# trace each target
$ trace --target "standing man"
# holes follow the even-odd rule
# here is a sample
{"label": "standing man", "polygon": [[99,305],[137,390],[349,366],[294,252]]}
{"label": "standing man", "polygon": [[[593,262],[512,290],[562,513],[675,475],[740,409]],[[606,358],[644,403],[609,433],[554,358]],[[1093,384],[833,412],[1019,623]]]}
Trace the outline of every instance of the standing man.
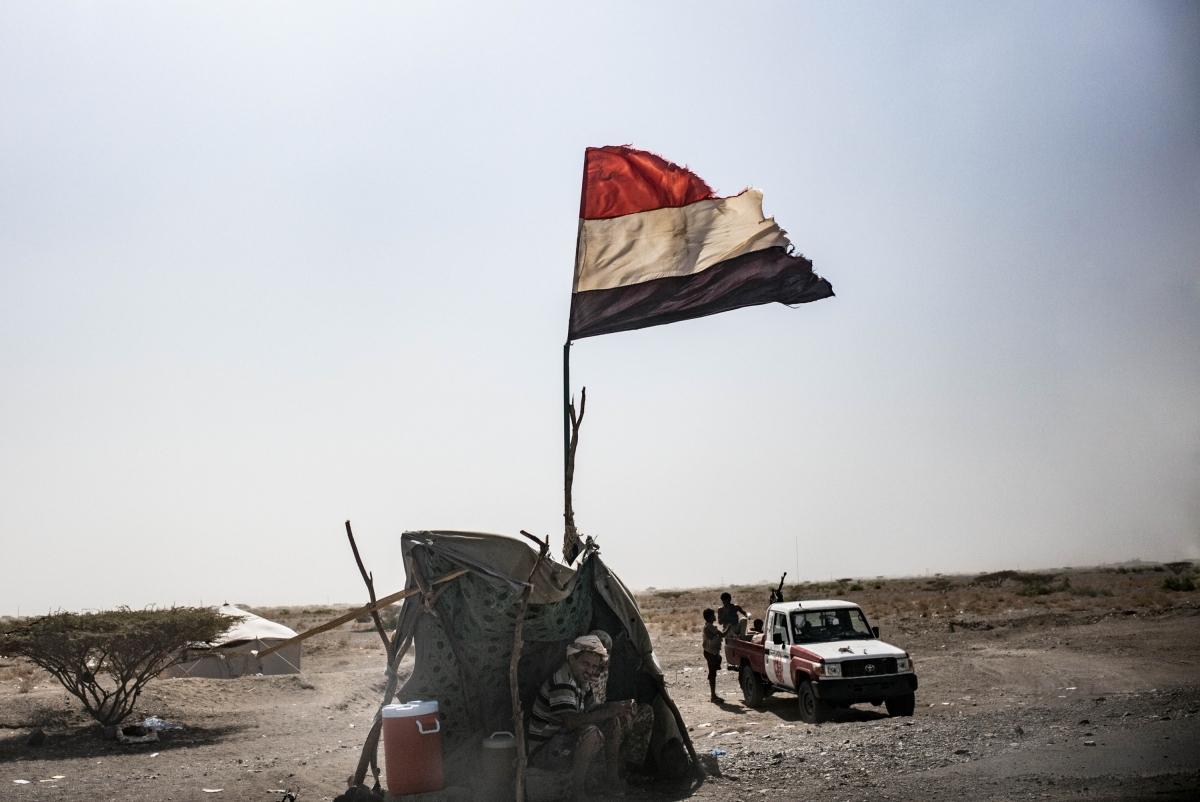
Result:
{"label": "standing man", "polygon": [[745,626],[741,622],[749,617],[747,612],[739,605],[733,603],[730,592],[725,592],[720,595],[722,605],[717,613],[717,620],[726,637],[742,634]]}
{"label": "standing man", "polygon": [[708,670],[708,681],[710,688],[710,701],[718,704],[724,701],[716,692],[716,679],[721,663],[721,652],[723,641],[723,633],[715,624],[715,612],[710,608],[703,610],[704,625],[702,639],[702,647]]}
{"label": "standing man", "polygon": [[565,662],[540,687],[532,709],[527,732],[530,748],[529,765],[540,768],[569,773],[569,799],[585,799],[585,782],[590,768],[597,756],[604,755],[606,784],[610,794],[624,789],[619,773],[622,724],[627,724],[633,712],[633,700],[598,704],[590,689],[609,654],[599,638],[591,634],[578,637],[567,646]]}

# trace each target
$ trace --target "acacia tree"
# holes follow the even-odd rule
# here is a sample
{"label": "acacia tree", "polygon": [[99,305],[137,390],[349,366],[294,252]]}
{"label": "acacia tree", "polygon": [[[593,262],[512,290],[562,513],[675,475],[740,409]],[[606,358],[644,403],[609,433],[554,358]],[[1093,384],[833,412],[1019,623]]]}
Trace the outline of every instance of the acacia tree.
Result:
{"label": "acacia tree", "polygon": [[23,621],[18,628],[0,636],[0,653],[26,657],[53,675],[68,691],[82,702],[86,711],[105,727],[118,725],[131,714],[140,694],[148,682],[173,662],[179,650],[190,643],[212,641],[235,621],[211,608],[175,607],[170,609],[148,610],[120,609],[90,613],[60,612]]}

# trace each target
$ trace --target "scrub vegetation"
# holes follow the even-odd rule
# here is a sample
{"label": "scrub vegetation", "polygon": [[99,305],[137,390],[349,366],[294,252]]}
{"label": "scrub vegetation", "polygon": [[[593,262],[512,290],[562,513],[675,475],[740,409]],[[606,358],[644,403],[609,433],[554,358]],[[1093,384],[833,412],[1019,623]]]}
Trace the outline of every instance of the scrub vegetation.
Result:
{"label": "scrub vegetation", "polygon": [[[1136,561],[1125,565],[1038,571],[1003,570],[972,575],[940,575],[901,578],[863,577],[790,584],[784,586],[784,600],[839,598],[861,604],[873,621],[919,626],[937,621],[969,626],[973,619],[987,617],[991,626],[1020,626],[1024,620],[1051,612],[1086,609],[1101,616],[1130,609],[1165,609],[1178,604],[1177,593],[1195,590],[1197,573],[1194,562],[1146,563]],[[701,609],[719,606],[719,594],[726,589],[754,617],[761,617],[767,605],[767,590],[775,584],[765,579],[761,584],[699,589],[656,589],[637,595],[649,627],[669,635],[699,631]]]}
{"label": "scrub vegetation", "polygon": [[[209,641],[230,627],[231,619],[210,608],[177,607],[163,610],[136,610],[122,609],[89,613],[61,612],[24,620],[0,637],[0,654],[25,657],[48,672],[81,702],[89,715],[105,727],[118,725],[131,714],[146,684],[171,663],[179,649],[189,643]],[[24,692],[28,692],[25,680],[20,680]]]}

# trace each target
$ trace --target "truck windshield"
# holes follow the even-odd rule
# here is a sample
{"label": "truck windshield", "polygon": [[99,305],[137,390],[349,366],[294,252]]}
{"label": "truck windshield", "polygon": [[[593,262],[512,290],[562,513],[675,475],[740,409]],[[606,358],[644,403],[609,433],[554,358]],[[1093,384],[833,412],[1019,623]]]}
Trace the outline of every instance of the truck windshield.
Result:
{"label": "truck windshield", "polygon": [[827,610],[806,610],[792,612],[792,625],[794,642],[799,644],[870,638],[874,636],[861,610],[857,608],[842,608]]}

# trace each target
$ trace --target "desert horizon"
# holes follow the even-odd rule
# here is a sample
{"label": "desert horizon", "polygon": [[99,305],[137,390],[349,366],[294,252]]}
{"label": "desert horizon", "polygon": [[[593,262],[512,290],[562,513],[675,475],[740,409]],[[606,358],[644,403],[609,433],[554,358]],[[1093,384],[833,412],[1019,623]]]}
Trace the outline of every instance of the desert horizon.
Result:
{"label": "desert horizon", "polygon": [[[788,570],[786,586],[790,587],[860,582],[875,580],[914,580],[940,576],[958,578],[967,578],[999,571],[1012,571],[1044,574],[1058,572],[1102,571],[1135,568],[1145,570],[1169,571],[1168,566],[1200,563],[1200,559],[1181,557],[1163,561],[1134,557],[1129,559],[1091,564],[1060,566],[1024,566],[1014,562],[1004,568],[970,571],[946,571],[892,574],[833,576],[795,580],[792,571]],[[230,604],[246,608],[274,609],[321,606],[336,609],[348,609],[366,604],[365,600],[358,602],[346,599],[315,599],[284,603],[252,603],[233,597],[223,597],[218,601],[214,599],[178,600],[147,604],[144,608],[196,605],[201,606],[216,606]],[[760,586],[773,587],[779,583],[779,576],[772,578],[733,582],[728,584],[710,583],[689,586],[649,585],[642,587],[630,586],[630,590],[639,594],[651,594],[657,591],[694,591],[699,588],[747,589]],[[0,611],[0,620],[40,615],[69,609],[75,613],[109,609],[114,607],[92,607],[58,608],[35,612],[21,611],[18,605],[8,612]]]}

